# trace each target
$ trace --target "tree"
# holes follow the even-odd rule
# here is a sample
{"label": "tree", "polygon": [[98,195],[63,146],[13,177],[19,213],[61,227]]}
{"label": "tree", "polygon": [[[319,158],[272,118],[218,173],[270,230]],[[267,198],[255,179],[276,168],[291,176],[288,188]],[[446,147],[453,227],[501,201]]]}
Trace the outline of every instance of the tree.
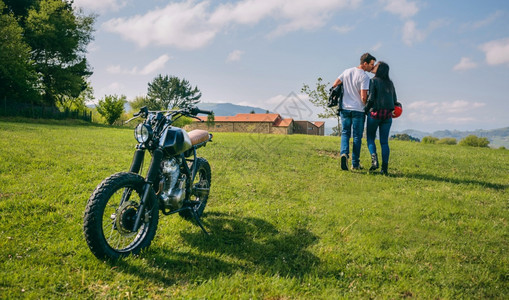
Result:
{"label": "tree", "polygon": [[391,136],[390,138],[394,140],[405,141],[419,142],[421,141],[417,138],[411,136],[405,133],[401,134],[396,134]]}
{"label": "tree", "polygon": [[152,111],[162,110],[164,109],[161,103],[153,99],[143,96],[136,96],[134,100],[130,101],[131,110],[135,112],[138,112],[142,107],[146,106],[148,110],[154,110]]}
{"label": "tree", "polygon": [[489,141],[487,138],[483,137],[478,137],[474,135],[469,135],[463,139],[459,142],[459,145],[463,146],[482,147],[488,147],[489,143]]}
{"label": "tree", "polygon": [[323,119],[332,118],[337,118],[337,132],[341,134],[341,128],[340,117],[338,113],[338,107],[329,108],[327,105],[329,96],[328,92],[327,87],[330,83],[324,83],[322,77],[318,77],[315,89],[311,89],[307,84],[304,84],[301,90],[301,92],[309,96],[309,101],[315,106],[324,109],[324,112],[318,114],[318,117]]}
{"label": "tree", "polygon": [[207,120],[206,123],[208,128],[213,127],[215,124],[215,116],[213,112],[211,112],[213,113],[207,116]]}
{"label": "tree", "polygon": [[4,0],[3,2],[5,3],[11,13],[13,13],[15,16],[26,17],[30,8],[32,8],[39,1],[37,0]]}
{"label": "tree", "polygon": [[78,97],[87,86],[86,80],[92,73],[87,63],[86,56],[86,47],[92,39],[94,16],[86,16],[74,11],[72,7],[72,1],[56,0],[40,0],[30,7],[25,20],[25,38],[32,50],[32,59],[35,63],[35,68],[39,75],[38,83],[42,89],[43,103],[49,106],[56,106],[58,100],[62,104],[66,99]]}
{"label": "tree", "polygon": [[95,99],[94,96],[94,92],[93,88],[90,83],[91,82],[87,82],[86,88],[82,91],[78,97],[63,97],[64,101],[58,104],[61,108],[68,109],[78,110],[82,111],[87,109],[87,108],[86,104],[91,102]]}
{"label": "tree", "polygon": [[188,81],[174,76],[167,76],[158,75],[152,82],[148,84],[148,98],[161,104],[164,109],[185,108],[193,106],[197,104],[202,95],[197,87],[192,88]]}
{"label": "tree", "polygon": [[456,145],[457,144],[457,140],[455,138],[447,137],[445,138],[443,138],[437,141],[436,144],[452,145]]}
{"label": "tree", "polygon": [[33,63],[30,59],[30,48],[23,39],[23,30],[12,13],[4,13],[7,9],[6,5],[0,0],[0,93],[0,100],[5,100],[20,102],[24,99],[32,99],[37,100],[37,93],[34,87],[35,82],[37,77],[35,71]]}
{"label": "tree", "polygon": [[341,130],[340,126],[338,127],[339,126],[334,126],[332,129],[331,137],[332,136],[341,136]]}
{"label": "tree", "polygon": [[107,95],[104,99],[100,100],[96,107],[99,114],[105,118],[107,123],[111,125],[120,118],[124,111],[124,104],[126,101],[126,96],[122,95],[123,96],[111,95]]}
{"label": "tree", "polygon": [[421,142],[425,144],[436,144],[439,140],[438,138],[431,136],[427,136],[423,137],[423,138]]}

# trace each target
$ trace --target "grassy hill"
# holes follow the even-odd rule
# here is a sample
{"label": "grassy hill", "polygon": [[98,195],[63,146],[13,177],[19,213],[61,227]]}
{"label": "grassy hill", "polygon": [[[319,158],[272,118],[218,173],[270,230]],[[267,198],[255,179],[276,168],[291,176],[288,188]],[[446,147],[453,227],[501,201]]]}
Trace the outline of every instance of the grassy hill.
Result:
{"label": "grassy hill", "polygon": [[[82,235],[82,218],[87,199],[98,183],[111,173],[128,170],[135,145],[132,129],[62,124],[31,124],[0,121],[0,299],[31,298],[198,298],[203,299],[242,298],[285,299],[391,298],[507,298],[509,294],[509,236],[508,232],[509,174],[509,151],[391,141],[391,160],[388,177],[361,172],[339,171],[339,138],[297,135],[286,136],[216,133],[213,142],[199,151],[212,165],[212,190],[204,219],[205,226],[213,234],[206,238],[198,227],[176,216],[162,217],[153,245],[139,257],[131,257],[113,264],[99,261],[90,253]],[[369,155],[364,141],[361,162],[367,167]]]}

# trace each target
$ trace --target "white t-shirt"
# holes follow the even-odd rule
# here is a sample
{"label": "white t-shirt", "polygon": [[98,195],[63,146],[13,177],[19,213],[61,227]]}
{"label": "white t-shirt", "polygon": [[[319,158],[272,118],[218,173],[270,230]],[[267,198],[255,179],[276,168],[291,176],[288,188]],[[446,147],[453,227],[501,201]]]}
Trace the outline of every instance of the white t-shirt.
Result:
{"label": "white t-shirt", "polygon": [[344,91],[342,108],[346,110],[359,111],[364,112],[364,105],[361,99],[360,92],[362,90],[369,90],[369,86],[370,80],[369,76],[365,72],[365,71],[356,67],[354,67],[345,70],[338,78],[340,79],[343,84],[343,89]]}

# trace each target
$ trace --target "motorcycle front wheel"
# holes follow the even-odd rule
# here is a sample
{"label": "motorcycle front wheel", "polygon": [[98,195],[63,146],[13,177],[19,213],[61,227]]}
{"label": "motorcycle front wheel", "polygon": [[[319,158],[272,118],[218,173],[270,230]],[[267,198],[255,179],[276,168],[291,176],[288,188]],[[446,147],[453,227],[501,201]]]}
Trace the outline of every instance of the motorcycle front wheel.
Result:
{"label": "motorcycle front wheel", "polygon": [[144,179],[140,175],[132,173],[117,173],[105,179],[95,190],[88,201],[84,216],[84,233],[86,241],[91,251],[97,258],[114,260],[132,254],[138,254],[144,248],[149,247],[155,235],[158,223],[158,200],[148,197],[144,212],[141,217],[139,229],[135,231],[134,226],[135,220],[138,213],[145,183]]}

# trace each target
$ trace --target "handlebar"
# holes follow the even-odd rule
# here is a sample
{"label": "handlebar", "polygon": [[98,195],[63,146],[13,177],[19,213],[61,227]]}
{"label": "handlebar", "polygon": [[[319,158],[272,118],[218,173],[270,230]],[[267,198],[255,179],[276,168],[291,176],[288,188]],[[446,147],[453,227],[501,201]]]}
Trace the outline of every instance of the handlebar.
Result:
{"label": "handlebar", "polygon": [[198,114],[203,114],[212,115],[213,111],[206,110],[202,110],[196,107],[186,108],[188,109],[173,110],[153,111],[149,111],[146,107],[142,107],[139,112],[133,114],[133,117],[125,122],[126,124],[135,119],[139,117],[145,118],[146,117],[151,113],[172,113],[171,115],[181,114],[196,118],[195,116]]}
{"label": "handlebar", "polygon": [[204,110],[202,110],[196,107],[194,107],[190,109],[190,113],[194,115],[201,114],[199,113],[203,114],[212,115],[213,113],[212,111]]}

